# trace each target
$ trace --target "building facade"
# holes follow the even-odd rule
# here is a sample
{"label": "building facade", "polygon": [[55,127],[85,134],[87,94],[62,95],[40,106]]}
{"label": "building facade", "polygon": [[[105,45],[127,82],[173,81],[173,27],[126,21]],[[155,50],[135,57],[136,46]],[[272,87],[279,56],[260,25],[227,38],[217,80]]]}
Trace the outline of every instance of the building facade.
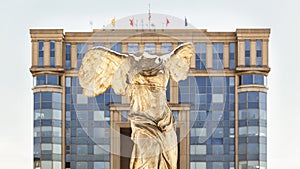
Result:
{"label": "building facade", "polygon": [[267,169],[267,77],[270,70],[268,63],[268,48],[270,29],[238,29],[234,32],[209,32],[204,29],[176,29],[154,30],[114,29],[109,30],[95,29],[90,32],[65,32],[61,29],[30,29],[32,49],[32,64],[30,71],[34,79],[34,168],[51,169],[124,169],[128,167],[132,143],[130,141],[130,123],[126,117],[129,111],[129,98],[122,96],[116,95],[112,89],[94,98],[88,98],[83,95],[77,75],[84,55],[87,50],[95,46],[104,46],[121,53],[135,53],[141,51],[147,51],[151,53],[168,53],[184,42],[193,42],[196,54],[191,60],[190,72],[187,79],[177,83],[170,78],[166,92],[169,103],[177,122],[178,150],[179,148],[178,169]]}

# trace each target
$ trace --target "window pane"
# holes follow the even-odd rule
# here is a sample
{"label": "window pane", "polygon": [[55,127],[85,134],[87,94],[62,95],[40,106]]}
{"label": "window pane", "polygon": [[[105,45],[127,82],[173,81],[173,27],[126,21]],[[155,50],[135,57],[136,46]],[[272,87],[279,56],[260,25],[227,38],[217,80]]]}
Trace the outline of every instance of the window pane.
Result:
{"label": "window pane", "polygon": [[76,162],[76,168],[79,169],[87,169],[88,167],[88,163],[86,162]]}
{"label": "window pane", "polygon": [[252,75],[254,76],[254,80],[253,84],[257,84],[264,85],[264,76],[263,75],[259,75],[255,74],[256,75]]}
{"label": "window pane", "polygon": [[144,51],[150,53],[155,53],[156,51],[155,47],[155,43],[145,43],[144,46]]}
{"label": "window pane", "polygon": [[258,119],[258,109],[248,109],[248,118],[251,119]]}
{"label": "window pane", "polygon": [[41,168],[44,169],[52,169],[52,161],[41,161]]}
{"label": "window pane", "polygon": [[121,53],[122,51],[122,44],[121,43],[117,43],[115,44],[111,44],[111,50]]}
{"label": "window pane", "polygon": [[52,119],[52,109],[42,109],[41,112],[41,119]]}
{"label": "window pane", "polygon": [[258,102],[259,101],[258,97],[259,99],[259,95],[258,94],[260,93],[256,92],[248,92],[248,102]]}
{"label": "window pane", "polygon": [[44,41],[38,41],[39,54],[38,58],[39,58],[38,62],[38,66],[41,67],[45,66],[44,65]]}
{"label": "window pane", "polygon": [[62,101],[62,94],[60,93],[53,93],[53,101],[59,103],[63,102]]}
{"label": "window pane", "polygon": [[253,75],[251,74],[247,74],[249,75],[242,75],[242,85],[253,84]]}
{"label": "window pane", "polygon": [[66,43],[66,47],[65,45],[66,51],[66,68],[67,70],[71,69],[71,44],[70,43]]}
{"label": "window pane", "polygon": [[263,66],[262,65],[262,40],[256,40],[256,65],[259,67]]}
{"label": "window pane", "polygon": [[162,43],[161,52],[164,53],[168,53],[172,51],[172,43]]}
{"label": "window pane", "polygon": [[88,152],[88,146],[86,145],[77,145],[77,153],[80,154],[87,154]]}
{"label": "window pane", "polygon": [[248,143],[248,148],[247,146],[248,150],[248,154],[258,154],[259,150],[258,144],[256,144]]}
{"label": "window pane", "polygon": [[61,137],[61,128],[57,127],[53,127],[53,136],[56,137]]}
{"label": "window pane", "polygon": [[245,40],[245,66],[248,67],[250,66],[250,40]]}
{"label": "window pane", "polygon": [[219,154],[224,154],[224,150],[223,145],[213,145],[213,153],[214,155]]}
{"label": "window pane", "polygon": [[139,49],[138,48],[138,44],[136,43],[128,43],[127,47],[128,45],[127,49],[128,51],[126,52],[131,53],[137,53]]}
{"label": "window pane", "polygon": [[239,127],[239,136],[246,136],[246,134],[247,128],[245,127]]}
{"label": "window pane", "polygon": [[230,57],[229,55],[230,59],[230,69],[234,69],[235,67],[235,43],[230,43]]}
{"label": "window pane", "polygon": [[61,154],[61,145],[59,144],[53,144],[53,153],[56,154]]}
{"label": "window pane", "polygon": [[55,67],[55,41],[50,41],[50,67]]}
{"label": "window pane", "polygon": [[88,102],[88,98],[85,96],[81,94],[77,94],[77,104],[87,104]]}
{"label": "window pane", "polygon": [[247,148],[246,144],[239,144],[239,150],[238,148],[239,154],[246,154],[246,148]]}
{"label": "window pane", "polygon": [[36,85],[45,85],[46,83],[46,75],[40,75],[36,76]]}
{"label": "window pane", "polygon": [[58,77],[59,79],[58,75],[49,75],[48,73],[47,78],[47,84],[54,85],[59,85],[58,81],[59,83],[59,81]]}
{"label": "window pane", "polygon": [[215,70],[219,70],[224,68],[223,63],[223,43],[213,43],[213,69]]}
{"label": "window pane", "polygon": [[42,92],[41,94],[42,98],[42,102],[48,101],[46,102],[52,102],[52,92]]}
{"label": "window pane", "polygon": [[248,127],[248,136],[258,136],[258,127],[255,127],[252,126]]}

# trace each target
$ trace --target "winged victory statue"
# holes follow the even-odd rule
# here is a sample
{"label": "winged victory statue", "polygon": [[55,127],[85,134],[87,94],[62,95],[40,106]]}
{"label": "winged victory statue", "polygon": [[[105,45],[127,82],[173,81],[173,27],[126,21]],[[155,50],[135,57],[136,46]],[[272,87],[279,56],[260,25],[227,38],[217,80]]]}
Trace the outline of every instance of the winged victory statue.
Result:
{"label": "winged victory statue", "polygon": [[184,43],[169,53],[161,56],[154,55],[144,52],[140,55],[134,54],[122,54],[103,47],[95,47],[87,51],[82,61],[82,64],[78,75],[80,83],[83,89],[83,94],[88,97],[94,97],[105,92],[111,87],[117,95],[128,95],[130,99],[130,112],[128,116],[131,123],[132,133],[131,138],[134,143],[130,163],[130,169],[177,169],[177,142],[175,120],[166,100],[166,87],[170,77],[177,82],[187,78],[190,65],[190,59],[195,53],[194,47],[192,43]]}

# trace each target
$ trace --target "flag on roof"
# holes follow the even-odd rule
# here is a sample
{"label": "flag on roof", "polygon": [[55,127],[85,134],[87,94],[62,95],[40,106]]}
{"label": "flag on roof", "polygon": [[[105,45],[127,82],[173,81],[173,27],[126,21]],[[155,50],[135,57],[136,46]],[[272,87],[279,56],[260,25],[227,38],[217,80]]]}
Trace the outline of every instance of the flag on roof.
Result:
{"label": "flag on roof", "polygon": [[150,22],[151,18],[150,5],[149,3],[148,17],[148,22],[149,20]]}
{"label": "flag on roof", "polygon": [[167,17],[166,20],[166,26],[169,26],[167,25],[171,22],[170,21]]}
{"label": "flag on roof", "polygon": [[185,16],[185,26],[188,26],[187,18]]}
{"label": "flag on roof", "polygon": [[133,28],[134,24],[134,19],[132,17],[131,19],[129,19],[130,24]]}
{"label": "flag on roof", "polygon": [[112,26],[115,27],[115,19],[114,17],[111,21]]}

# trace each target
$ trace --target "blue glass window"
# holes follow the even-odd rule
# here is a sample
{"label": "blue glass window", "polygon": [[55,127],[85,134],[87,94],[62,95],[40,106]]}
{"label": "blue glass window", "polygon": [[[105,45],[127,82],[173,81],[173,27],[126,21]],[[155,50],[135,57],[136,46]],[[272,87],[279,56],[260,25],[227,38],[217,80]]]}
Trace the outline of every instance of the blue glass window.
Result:
{"label": "blue glass window", "polygon": [[65,47],[66,47],[66,69],[69,70],[71,69],[71,44],[69,43],[67,43]]}
{"label": "blue glass window", "polygon": [[137,53],[139,51],[138,47],[138,43],[128,43],[127,48],[127,52],[130,53]]}
{"label": "blue glass window", "polygon": [[155,43],[145,43],[144,46],[144,51],[150,53],[155,53],[156,51]]}
{"label": "blue glass window", "polygon": [[57,75],[47,75],[48,79],[47,77],[47,84],[54,85],[58,85],[59,83],[59,76]]}
{"label": "blue glass window", "polygon": [[170,53],[172,50],[172,43],[162,43],[161,50],[162,53]]}
{"label": "blue glass window", "polygon": [[257,92],[248,92],[248,102],[258,102],[259,98],[259,93]]}
{"label": "blue glass window", "polygon": [[36,85],[45,85],[46,83],[46,75],[40,75],[36,76]]}
{"label": "blue glass window", "polygon": [[196,59],[196,70],[205,70],[206,68],[206,43],[195,43]]}
{"label": "blue glass window", "polygon": [[262,40],[256,40],[256,65],[259,67],[263,66],[262,65]]}
{"label": "blue glass window", "polygon": [[44,74],[45,75],[40,75],[36,76],[36,83],[35,85],[60,85],[60,76],[56,75]]}
{"label": "blue glass window", "polygon": [[220,70],[224,68],[223,61],[223,43],[213,43],[213,69],[216,70]]}
{"label": "blue glass window", "polygon": [[247,146],[248,152],[248,154],[258,154],[259,150],[259,145],[258,144],[254,144],[248,143],[248,148]]}
{"label": "blue glass window", "polygon": [[50,101],[51,103],[52,99],[52,93],[50,92],[43,92],[42,91],[41,96],[43,102],[46,101]]}
{"label": "blue glass window", "polygon": [[235,43],[230,43],[229,47],[230,45],[230,51],[229,60],[230,58],[229,67],[231,69],[235,69]]}
{"label": "blue glass window", "polygon": [[50,67],[55,67],[55,41],[50,41]]}
{"label": "blue glass window", "polygon": [[81,65],[81,63],[85,53],[86,53],[87,49],[87,45],[85,44],[77,44],[77,69],[79,69]]}
{"label": "blue glass window", "polygon": [[254,74],[253,77],[253,84],[257,84],[264,85],[264,76],[262,75]]}
{"label": "blue glass window", "polygon": [[116,44],[111,44],[111,50],[121,53],[122,51],[122,44],[120,43],[114,43]]}
{"label": "blue glass window", "polygon": [[241,78],[241,85],[256,84],[261,85],[265,85],[266,83],[265,84],[265,79],[266,79],[264,75],[254,74],[248,74],[246,75],[242,75]]}
{"label": "blue glass window", "polygon": [[250,40],[245,40],[245,67],[250,67]]}
{"label": "blue glass window", "polygon": [[38,41],[38,48],[39,52],[38,57],[38,65],[39,67],[43,67],[44,65],[44,41]]}
{"label": "blue glass window", "polygon": [[249,75],[242,75],[242,84],[241,82],[242,85],[249,84],[253,84],[253,78],[252,74],[247,74]]}

